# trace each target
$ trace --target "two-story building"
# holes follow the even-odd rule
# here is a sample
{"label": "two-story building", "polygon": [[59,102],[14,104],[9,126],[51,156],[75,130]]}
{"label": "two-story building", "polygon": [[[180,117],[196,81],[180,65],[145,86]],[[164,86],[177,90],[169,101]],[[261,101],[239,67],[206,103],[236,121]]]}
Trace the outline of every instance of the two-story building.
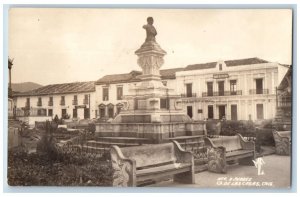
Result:
{"label": "two-story building", "polygon": [[251,120],[270,119],[275,117],[276,109],[276,88],[278,85],[278,68],[282,66],[277,63],[270,62],[257,58],[250,58],[248,59],[243,59],[211,62],[209,63],[189,65],[183,70],[176,73],[177,92],[182,94],[182,101],[187,114],[195,120],[212,119],[220,119],[224,118],[230,120]]}
{"label": "two-story building", "polygon": [[97,113],[95,107],[95,86],[93,81],[89,82],[80,82],[60,84],[55,84],[44,86],[40,88],[27,92],[19,93],[14,96],[17,117],[35,117],[35,121],[46,119],[53,119],[56,115],[60,118],[75,118],[82,119],[95,118]]}

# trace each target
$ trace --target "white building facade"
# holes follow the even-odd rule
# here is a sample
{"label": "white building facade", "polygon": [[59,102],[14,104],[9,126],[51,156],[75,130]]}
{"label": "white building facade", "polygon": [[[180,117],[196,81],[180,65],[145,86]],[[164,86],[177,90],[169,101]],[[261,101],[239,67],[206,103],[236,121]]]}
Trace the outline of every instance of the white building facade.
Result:
{"label": "white building facade", "polygon": [[19,93],[14,96],[15,103],[16,109],[16,117],[22,117],[26,116],[35,117],[38,121],[38,117],[47,117],[50,119],[54,118],[57,115],[58,118],[65,118],[88,119],[96,117],[95,98],[95,91],[94,82],[76,82],[78,83],[58,84],[45,86],[29,92]]}
{"label": "white building facade", "polygon": [[188,66],[182,71],[176,73],[177,91],[183,95],[182,101],[186,112],[189,116],[196,120],[211,119],[244,120],[254,120],[271,119],[275,117],[276,109],[276,88],[278,85],[278,69],[281,65],[277,63],[272,63],[256,58],[247,59],[215,62]]}

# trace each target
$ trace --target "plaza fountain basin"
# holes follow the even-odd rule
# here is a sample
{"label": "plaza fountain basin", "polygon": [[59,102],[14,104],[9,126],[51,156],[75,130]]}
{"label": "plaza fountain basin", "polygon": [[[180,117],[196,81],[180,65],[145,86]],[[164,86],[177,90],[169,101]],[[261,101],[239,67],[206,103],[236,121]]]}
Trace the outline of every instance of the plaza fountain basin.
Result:
{"label": "plaza fountain basin", "polygon": [[204,121],[195,121],[186,123],[182,122],[152,123],[96,123],[96,128],[95,135],[99,137],[126,137],[143,138],[147,138],[150,142],[155,143],[160,143],[166,141],[171,138],[182,136],[206,135],[206,127]]}

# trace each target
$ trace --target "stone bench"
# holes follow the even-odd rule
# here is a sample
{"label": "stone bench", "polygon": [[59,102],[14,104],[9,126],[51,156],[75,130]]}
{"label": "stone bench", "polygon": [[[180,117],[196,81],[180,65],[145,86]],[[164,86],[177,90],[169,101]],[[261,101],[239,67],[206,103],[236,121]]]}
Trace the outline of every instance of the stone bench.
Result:
{"label": "stone bench", "polygon": [[125,147],[121,148],[117,146],[112,146],[110,153],[113,171],[113,186],[136,186],[146,182],[146,181],[153,180],[164,177],[169,176],[173,176],[174,180],[175,181],[183,183],[192,184],[195,182],[194,173],[194,160],[193,156],[191,152],[184,151],[176,141],[171,142],[173,143],[158,144],[146,145],[131,147]]}
{"label": "stone bench", "polygon": [[291,131],[273,131],[273,135],[275,143],[275,146],[276,154],[281,155],[290,155],[291,149]]}
{"label": "stone bench", "polygon": [[221,136],[217,138],[204,138],[205,146],[207,147],[208,159],[208,170],[212,172],[222,173],[226,173],[227,163],[232,162],[238,161],[239,164],[244,165],[254,165],[253,161],[251,161],[255,159],[255,146],[254,142],[249,142],[245,140],[239,133],[235,136]]}

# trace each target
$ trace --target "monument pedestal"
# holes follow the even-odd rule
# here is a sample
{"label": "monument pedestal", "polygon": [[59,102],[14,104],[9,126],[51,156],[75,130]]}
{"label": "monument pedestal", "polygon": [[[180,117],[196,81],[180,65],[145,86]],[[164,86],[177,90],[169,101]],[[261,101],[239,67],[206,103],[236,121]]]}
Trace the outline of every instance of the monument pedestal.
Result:
{"label": "monument pedestal", "polygon": [[111,123],[100,124],[96,124],[96,134],[103,137],[126,137],[147,138],[154,143],[160,143],[165,141],[169,138],[196,134],[201,135],[205,133],[205,124],[197,122],[193,122],[188,115],[184,113],[181,107],[180,96],[175,94],[173,90],[163,85],[160,75],[160,69],[164,62],[163,58],[166,53],[155,40],[153,36],[148,38],[148,30],[147,33],[147,39],[139,49],[135,53],[138,57],[137,63],[142,69],[141,82],[137,84],[134,88],[130,90],[131,94],[124,96],[125,103],[123,108]]}

